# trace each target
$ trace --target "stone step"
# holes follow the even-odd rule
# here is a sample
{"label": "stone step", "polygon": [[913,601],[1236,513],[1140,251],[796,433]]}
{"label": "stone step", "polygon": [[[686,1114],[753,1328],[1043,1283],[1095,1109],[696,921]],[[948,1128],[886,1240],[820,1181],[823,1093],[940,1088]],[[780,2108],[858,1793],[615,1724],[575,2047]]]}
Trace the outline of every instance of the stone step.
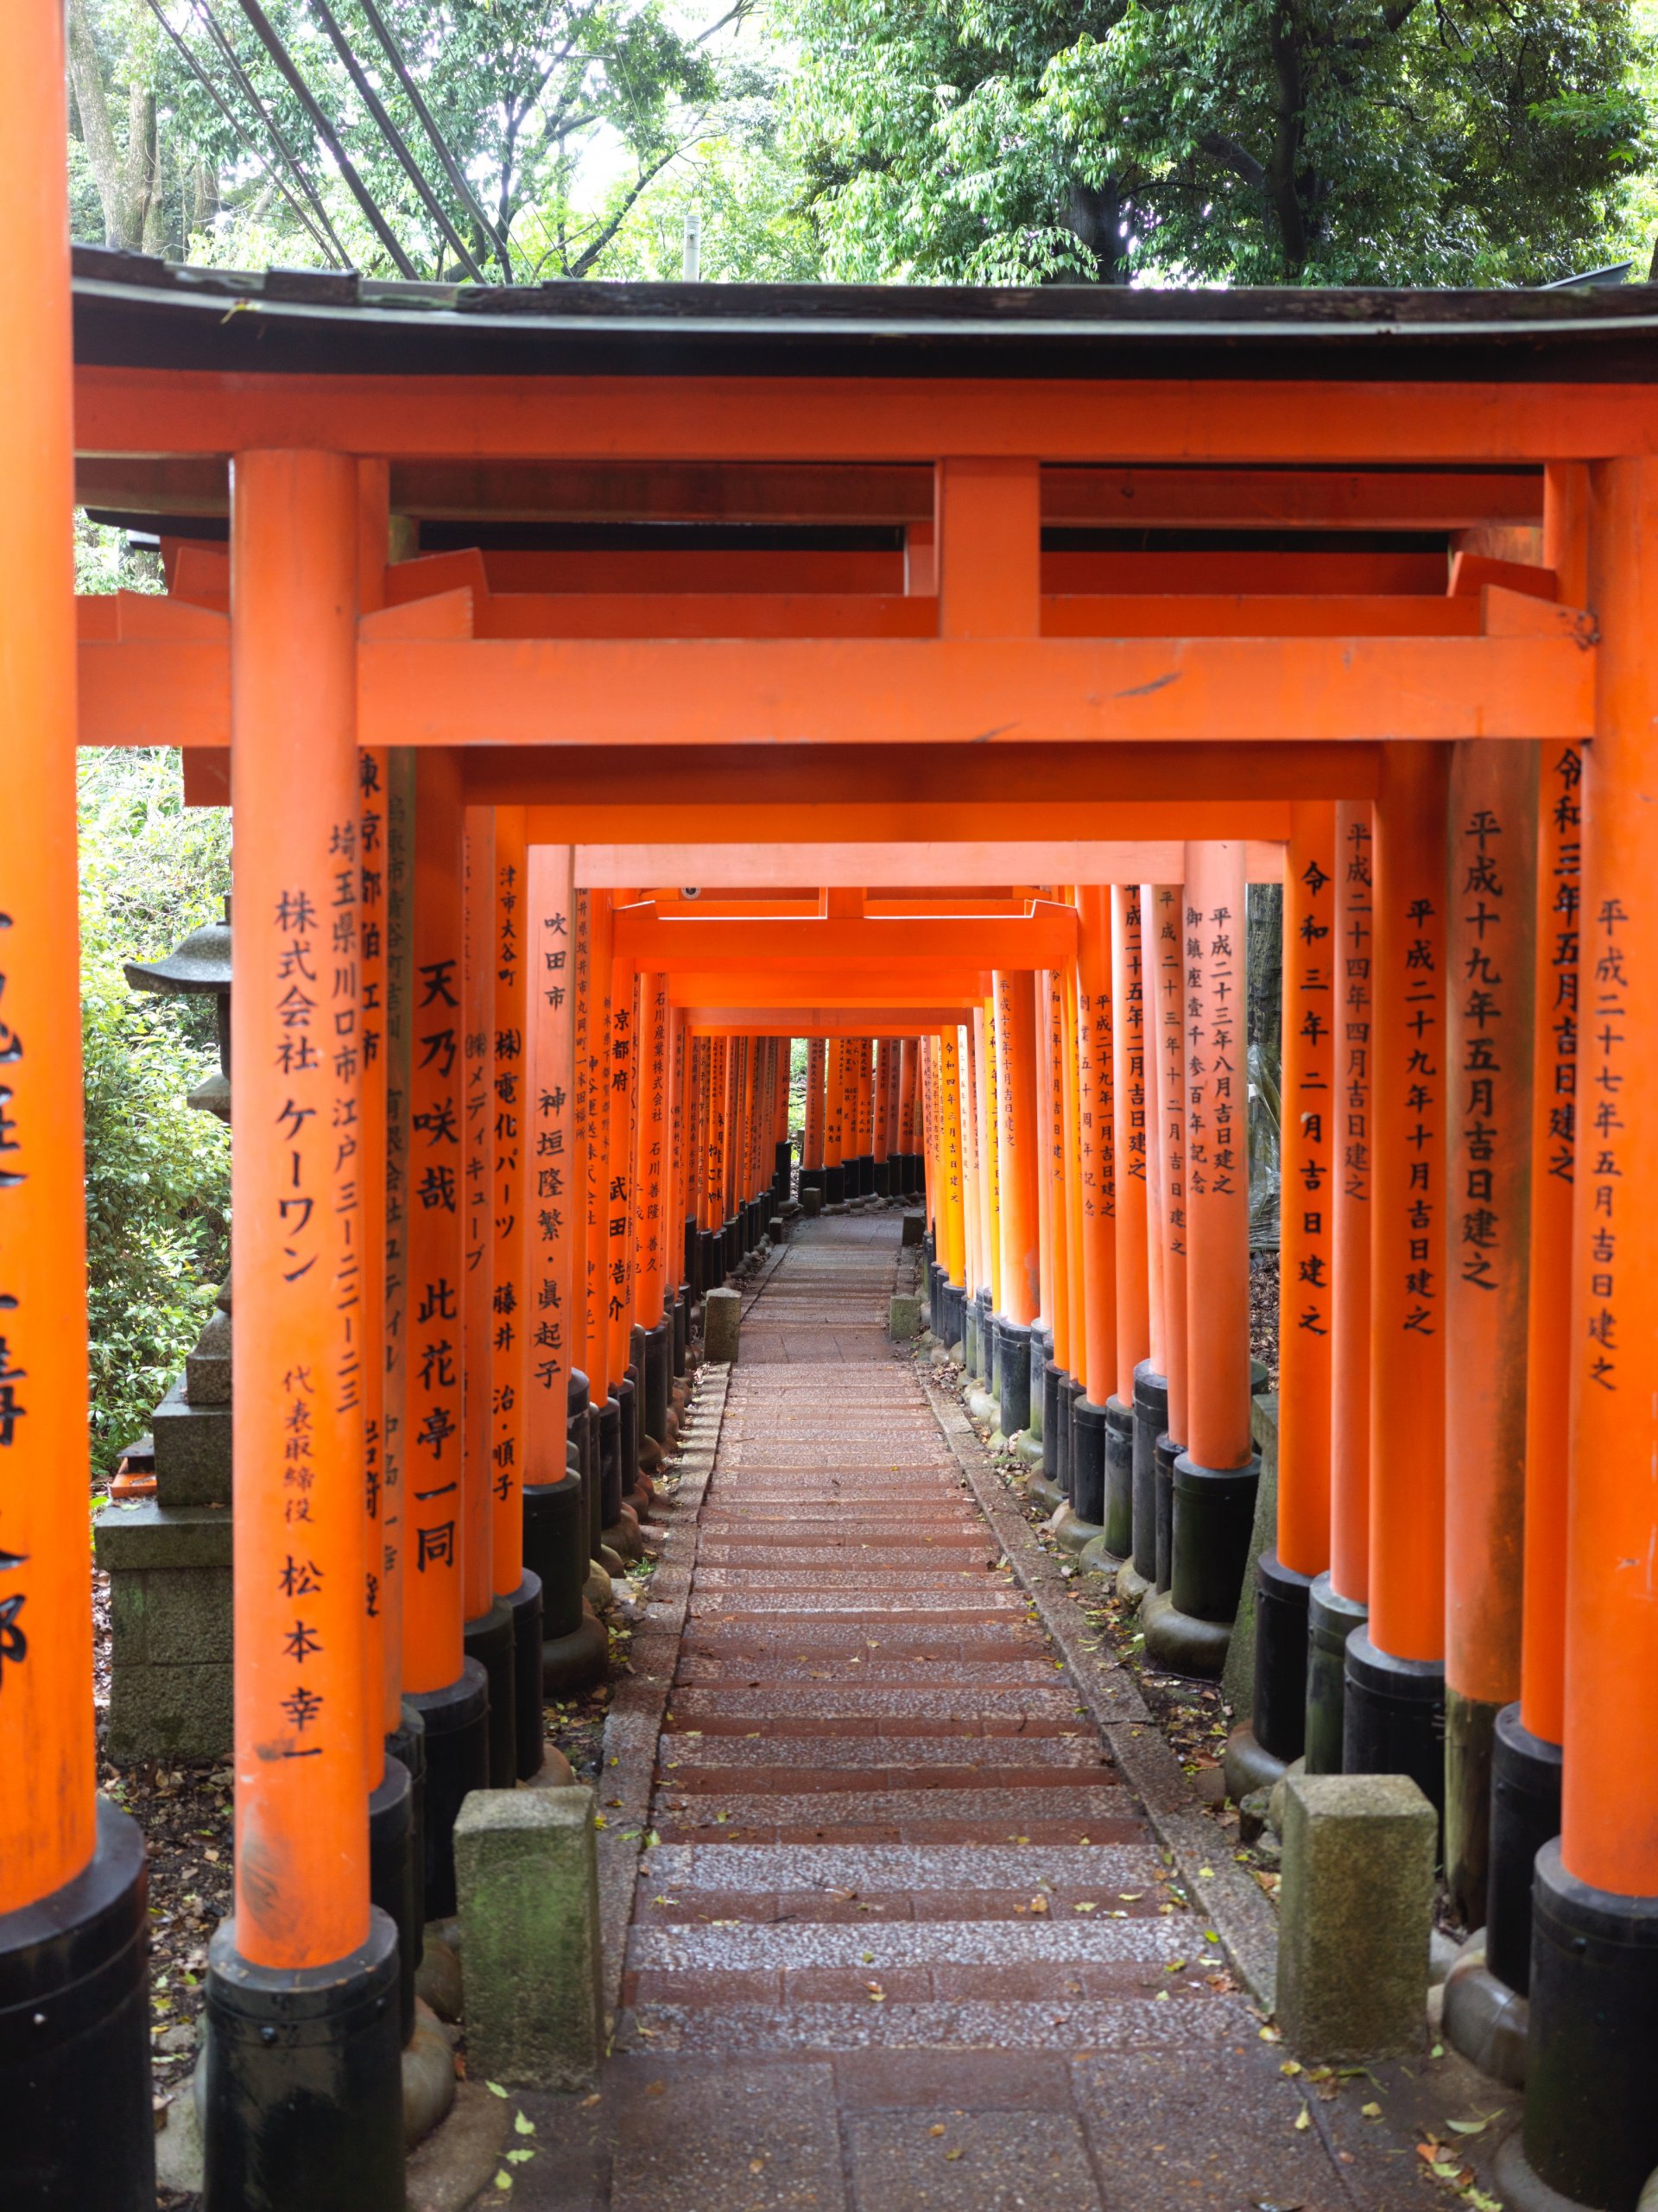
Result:
{"label": "stone step", "polygon": [[716,1564],[705,1566],[699,1557],[694,1571],[693,1588],[701,1590],[765,1591],[769,1593],[874,1590],[959,1590],[965,1582],[1013,1593],[1016,1588],[1004,1570],[998,1574],[993,1562],[983,1557],[969,1562],[940,1564],[934,1561],[914,1569],[871,1561],[860,1564],[838,1563],[814,1569],[787,1561],[775,1567],[760,1561],[739,1567]]}
{"label": "stone step", "polygon": [[971,1968],[1118,1966],[1150,1967],[1174,1986],[1220,1970],[1220,1951],[1205,1941],[1202,1918],[1183,1911],[1165,1917],[1123,1918],[1047,1914],[1022,1921],[940,1920],[896,1924],[796,1924],[698,1927],[685,1922],[630,1930],[625,1954],[628,1966],[667,1974],[692,1971],[789,1973],[805,1968],[858,1971],[954,1966]]}
{"label": "stone step", "polygon": [[765,1655],[763,1674],[756,1675],[756,1662],[737,1653],[728,1657],[682,1651],[674,1676],[675,1683],[705,1684],[737,1681],[752,1688],[757,1683],[826,1680],[893,1684],[933,1679],[917,1673],[917,1667],[929,1664],[989,1694],[1051,1680],[1057,1669],[1054,1661],[999,1656],[974,1660],[941,1651],[918,1654],[908,1659],[883,1660],[831,1653],[785,1657],[777,1651]]}
{"label": "stone step", "polygon": [[902,1619],[916,1612],[944,1612],[968,1619],[991,1615],[1023,1617],[1024,1600],[1006,1588],[963,1586],[958,1588],[895,1590],[889,1593],[851,1588],[817,1591],[810,1588],[773,1592],[754,1589],[738,1576],[730,1588],[706,1588],[694,1583],[689,1607],[692,1614],[714,1614],[723,1618],[782,1614],[825,1615],[851,1620],[864,1618],[889,1620]]}
{"label": "stone step", "polygon": [[1028,1897],[1042,1881],[1060,1891],[1103,1897],[1124,1891],[1141,1893],[1140,1902],[1160,1883],[1161,1861],[1144,1829],[1131,1841],[1044,1848],[996,1844],[926,1843],[911,1845],[756,1847],[720,1841],[658,1845],[649,1852],[642,1879],[656,1890],[693,1898],[702,1890],[772,1892],[788,1895],[823,1895],[836,1888],[857,1894],[903,1892],[964,1899],[977,1892],[1009,1889]]}
{"label": "stone step", "polygon": [[[927,1686],[912,1689],[807,1683],[781,1686],[770,1691],[726,1685],[707,1688],[689,1686],[673,1694],[670,1710],[682,1724],[703,1714],[748,1718],[750,1726],[776,1718],[829,1719],[852,1717],[952,1720],[984,1722],[983,1701],[977,1690]],[[1086,1719],[1072,1690],[1057,1685],[1051,1689],[1027,1688],[1004,1700],[997,1716],[997,1733],[1015,1733],[1024,1720],[1041,1718],[1057,1720]]]}
{"label": "stone step", "polygon": [[1256,2022],[1235,1998],[1209,1993],[1200,1996],[971,2003],[866,2001],[861,2006],[804,2003],[788,2006],[737,2003],[701,2007],[655,2002],[640,2008],[630,2030],[618,2024],[618,2046],[736,2057],[770,2050],[832,2051],[863,2049],[1048,2050],[1069,2056],[1092,2051],[1209,2050],[1228,2044],[1242,2048],[1256,2036]]}
{"label": "stone step", "polygon": [[716,1793],[697,1792],[684,1800],[670,1777],[659,1786],[652,1811],[659,1826],[682,1815],[698,1827],[711,1824],[718,1813],[733,1827],[892,1825],[925,1827],[941,1821],[955,1827],[978,1822],[986,1832],[986,1840],[1033,1831],[1032,1822],[1069,1822],[1087,1829],[1091,1823],[1133,1817],[1133,1805],[1118,1783],[1101,1780],[1081,1787],[1062,1774],[1053,1787],[995,1787],[981,1778],[978,1785],[954,1789],[910,1788],[766,1791],[739,1788],[723,1798]]}
{"label": "stone step", "polygon": [[675,1733],[662,1737],[659,1761],[662,1772],[681,1780],[687,1772],[851,1769],[871,1777],[887,1770],[933,1768],[991,1772],[1040,1768],[1064,1772],[1104,1766],[1108,1757],[1092,1737],[946,1739],[901,1735],[784,1740],[704,1738]]}

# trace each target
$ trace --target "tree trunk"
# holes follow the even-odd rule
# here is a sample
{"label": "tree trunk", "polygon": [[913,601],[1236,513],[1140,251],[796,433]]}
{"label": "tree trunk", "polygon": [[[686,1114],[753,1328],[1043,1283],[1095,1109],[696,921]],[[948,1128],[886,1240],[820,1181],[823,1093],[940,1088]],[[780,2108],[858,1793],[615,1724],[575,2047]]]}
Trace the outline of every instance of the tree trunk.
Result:
{"label": "tree trunk", "polygon": [[124,151],[117,143],[110,113],[110,105],[85,0],[68,0],[67,37],[69,71],[82,133],[104,219],[105,244],[134,251],[144,249],[155,201],[157,168],[156,106],[153,90],[135,83],[130,89],[127,143]]}

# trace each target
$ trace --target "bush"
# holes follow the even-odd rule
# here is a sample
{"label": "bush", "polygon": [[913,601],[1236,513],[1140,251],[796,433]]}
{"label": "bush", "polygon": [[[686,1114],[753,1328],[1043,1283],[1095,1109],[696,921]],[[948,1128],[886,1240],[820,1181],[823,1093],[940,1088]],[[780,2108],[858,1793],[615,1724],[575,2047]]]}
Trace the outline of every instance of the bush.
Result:
{"label": "bush", "polygon": [[125,982],[123,961],[162,956],[189,930],[218,916],[230,882],[230,825],[226,810],[184,808],[180,756],[174,750],[83,752],[79,761],[80,914],[92,1464],[106,1474],[120,1450],[142,1433],[199,1332],[228,1267],[229,1134],[214,1117],[186,1107],[185,1096],[218,1064],[213,1000],[135,994]]}

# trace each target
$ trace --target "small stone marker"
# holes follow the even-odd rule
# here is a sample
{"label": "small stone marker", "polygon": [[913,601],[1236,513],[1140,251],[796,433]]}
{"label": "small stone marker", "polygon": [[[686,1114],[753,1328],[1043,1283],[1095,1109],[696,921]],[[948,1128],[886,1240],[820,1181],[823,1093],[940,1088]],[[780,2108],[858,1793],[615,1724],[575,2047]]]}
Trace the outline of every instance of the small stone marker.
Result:
{"label": "small stone marker", "polygon": [[772,1215],[768,1221],[768,1235],[774,1246],[780,1245],[786,1239],[786,1230],[784,1220],[781,1215]]}
{"label": "small stone marker", "polygon": [[904,1247],[920,1246],[924,1241],[925,1217],[921,1211],[907,1211],[902,1217],[901,1245]]}
{"label": "small stone marker", "polygon": [[807,1187],[801,1191],[800,1200],[801,1211],[805,1218],[817,1218],[822,1212],[824,1195],[820,1187]]}
{"label": "small stone marker", "polygon": [[473,1791],[465,1798],[454,1829],[469,2076],[506,2085],[572,2091],[592,2080],[603,2048],[602,1985],[593,1791],[589,1787],[550,1790]]}
{"label": "small stone marker", "polygon": [[905,1341],[914,1338],[920,1332],[922,1325],[922,1302],[919,1296],[898,1294],[889,1297],[889,1333],[893,1341]]}
{"label": "small stone marker", "polygon": [[1424,2043],[1438,1826],[1433,1809],[1416,1783],[1405,1776],[1302,1775],[1285,1779],[1275,2015],[1287,2043],[1303,2059],[1367,2061],[1415,2052]]}
{"label": "small stone marker", "polygon": [[738,1358],[741,1302],[739,1293],[733,1289],[723,1288],[707,1292],[703,1302],[704,1359],[710,1363],[735,1363]]}

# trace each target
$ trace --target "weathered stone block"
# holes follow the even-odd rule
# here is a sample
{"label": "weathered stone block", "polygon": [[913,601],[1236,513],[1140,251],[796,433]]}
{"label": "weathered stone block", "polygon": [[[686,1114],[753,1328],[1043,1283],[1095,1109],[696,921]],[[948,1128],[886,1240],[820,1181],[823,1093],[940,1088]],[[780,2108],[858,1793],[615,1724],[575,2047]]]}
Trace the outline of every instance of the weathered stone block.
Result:
{"label": "weathered stone block", "polygon": [[704,1358],[711,1363],[736,1362],[738,1358],[741,1301],[738,1291],[724,1288],[707,1292],[703,1302]]}
{"label": "weathered stone block", "polygon": [[153,1417],[157,1501],[165,1507],[228,1505],[231,1496],[231,1412],[230,1405],[193,1405],[184,1397],[182,1383],[176,1383],[155,1410]]}
{"label": "weathered stone block", "polygon": [[1403,1776],[1301,1775],[1285,1780],[1276,2014],[1286,2039],[1304,2059],[1367,2061],[1413,2052],[1424,2043],[1438,1831],[1435,1811],[1415,1782]]}
{"label": "weathered stone block", "polygon": [[918,1296],[896,1294],[889,1298],[889,1334],[895,1341],[910,1341],[919,1334],[922,1324],[922,1301]]}
{"label": "weathered stone block", "polygon": [[570,2090],[591,2082],[603,2050],[602,1985],[593,1791],[588,1787],[550,1791],[474,1791],[465,1799],[454,1829],[469,2074],[504,2085]]}
{"label": "weathered stone block", "polygon": [[920,1246],[924,1242],[925,1226],[925,1216],[921,1211],[908,1211],[902,1216],[901,1245],[904,1247]]}
{"label": "weathered stone block", "polygon": [[820,1187],[807,1187],[801,1191],[800,1200],[800,1209],[805,1218],[816,1218],[823,1212],[824,1195]]}
{"label": "weathered stone block", "polygon": [[96,1562],[111,1575],[111,1681],[107,1746],[112,1759],[205,1758],[226,1755],[232,1745],[232,1520],[225,1508],[168,1509],[149,1501],[133,1507],[108,1506],[94,1518]]}

